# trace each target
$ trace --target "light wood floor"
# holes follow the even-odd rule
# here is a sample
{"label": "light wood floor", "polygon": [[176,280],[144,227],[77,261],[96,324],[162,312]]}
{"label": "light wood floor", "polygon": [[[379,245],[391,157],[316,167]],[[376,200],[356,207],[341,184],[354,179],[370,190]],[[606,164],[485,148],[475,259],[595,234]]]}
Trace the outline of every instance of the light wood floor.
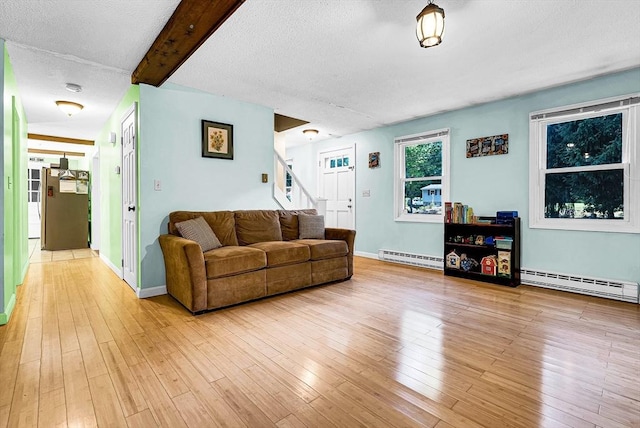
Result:
{"label": "light wood floor", "polygon": [[0,426],[203,427],[438,427],[640,427],[640,309],[635,305],[522,286],[515,289],[446,278],[437,272],[357,258],[356,273],[351,281],[301,291],[194,317],[166,295],[138,301],[131,289],[114,275],[97,257],[31,264],[26,282],[19,289],[17,306],[9,324],[0,328]]}

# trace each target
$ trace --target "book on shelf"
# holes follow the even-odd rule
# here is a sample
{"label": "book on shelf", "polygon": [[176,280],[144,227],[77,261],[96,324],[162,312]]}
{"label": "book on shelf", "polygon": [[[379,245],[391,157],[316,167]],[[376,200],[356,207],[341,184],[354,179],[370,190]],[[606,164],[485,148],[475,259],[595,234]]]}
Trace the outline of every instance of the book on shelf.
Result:
{"label": "book on shelf", "polygon": [[474,214],[473,208],[460,202],[445,202],[445,217],[444,219],[445,223],[471,224],[475,222],[476,218]]}

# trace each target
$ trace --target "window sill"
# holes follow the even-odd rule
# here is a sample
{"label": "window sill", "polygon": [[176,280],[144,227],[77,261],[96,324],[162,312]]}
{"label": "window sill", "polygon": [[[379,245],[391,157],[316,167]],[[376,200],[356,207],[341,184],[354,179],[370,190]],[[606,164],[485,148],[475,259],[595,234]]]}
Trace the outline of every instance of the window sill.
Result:
{"label": "window sill", "polygon": [[443,215],[439,214],[402,214],[394,219],[397,222],[405,222],[428,223],[438,223],[442,224],[444,221]]}
{"label": "window sill", "polygon": [[618,221],[614,220],[574,220],[552,219],[546,219],[543,221],[531,221],[529,225],[530,229],[545,229],[554,230],[577,231],[593,232],[616,233],[640,233],[640,226],[631,224],[631,222],[622,220]]}

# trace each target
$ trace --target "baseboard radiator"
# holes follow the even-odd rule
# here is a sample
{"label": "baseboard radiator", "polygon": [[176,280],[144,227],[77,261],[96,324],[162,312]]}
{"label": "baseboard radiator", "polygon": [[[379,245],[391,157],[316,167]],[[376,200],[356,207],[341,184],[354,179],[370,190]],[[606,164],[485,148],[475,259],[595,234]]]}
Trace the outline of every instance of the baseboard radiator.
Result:
{"label": "baseboard radiator", "polygon": [[[638,283],[580,276],[542,271],[523,268],[521,272],[521,283],[546,288],[606,298],[634,303],[640,303],[640,289]],[[443,257],[432,256],[392,250],[380,249],[378,253],[378,259],[391,262],[434,269],[443,270],[444,262]]]}
{"label": "baseboard radiator", "polygon": [[397,251],[382,249],[378,251],[378,259],[380,260],[428,268],[432,269],[443,270],[444,262],[443,257],[440,257]]}
{"label": "baseboard radiator", "polygon": [[522,284],[532,285],[547,288],[606,298],[634,303],[639,303],[639,292],[638,283],[587,277],[565,274],[547,272],[527,269],[521,269],[521,280]]}

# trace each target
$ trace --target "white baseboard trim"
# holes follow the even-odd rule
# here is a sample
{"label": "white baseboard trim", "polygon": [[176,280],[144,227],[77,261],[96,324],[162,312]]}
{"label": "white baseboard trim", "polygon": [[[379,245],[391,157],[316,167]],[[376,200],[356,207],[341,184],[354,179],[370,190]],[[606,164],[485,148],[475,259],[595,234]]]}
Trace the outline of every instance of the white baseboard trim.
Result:
{"label": "white baseboard trim", "polygon": [[164,286],[159,286],[147,288],[138,288],[136,293],[139,299],[140,298],[145,298],[168,294],[167,293],[166,285],[162,285]]}
{"label": "white baseboard trim", "polygon": [[377,253],[373,253],[358,251],[354,251],[354,255],[366,258],[375,259],[377,260],[378,259],[378,255]]}
{"label": "white baseboard trim", "polygon": [[121,279],[123,279],[123,273],[122,269],[115,266],[104,254],[100,253],[99,256],[102,261]]}

